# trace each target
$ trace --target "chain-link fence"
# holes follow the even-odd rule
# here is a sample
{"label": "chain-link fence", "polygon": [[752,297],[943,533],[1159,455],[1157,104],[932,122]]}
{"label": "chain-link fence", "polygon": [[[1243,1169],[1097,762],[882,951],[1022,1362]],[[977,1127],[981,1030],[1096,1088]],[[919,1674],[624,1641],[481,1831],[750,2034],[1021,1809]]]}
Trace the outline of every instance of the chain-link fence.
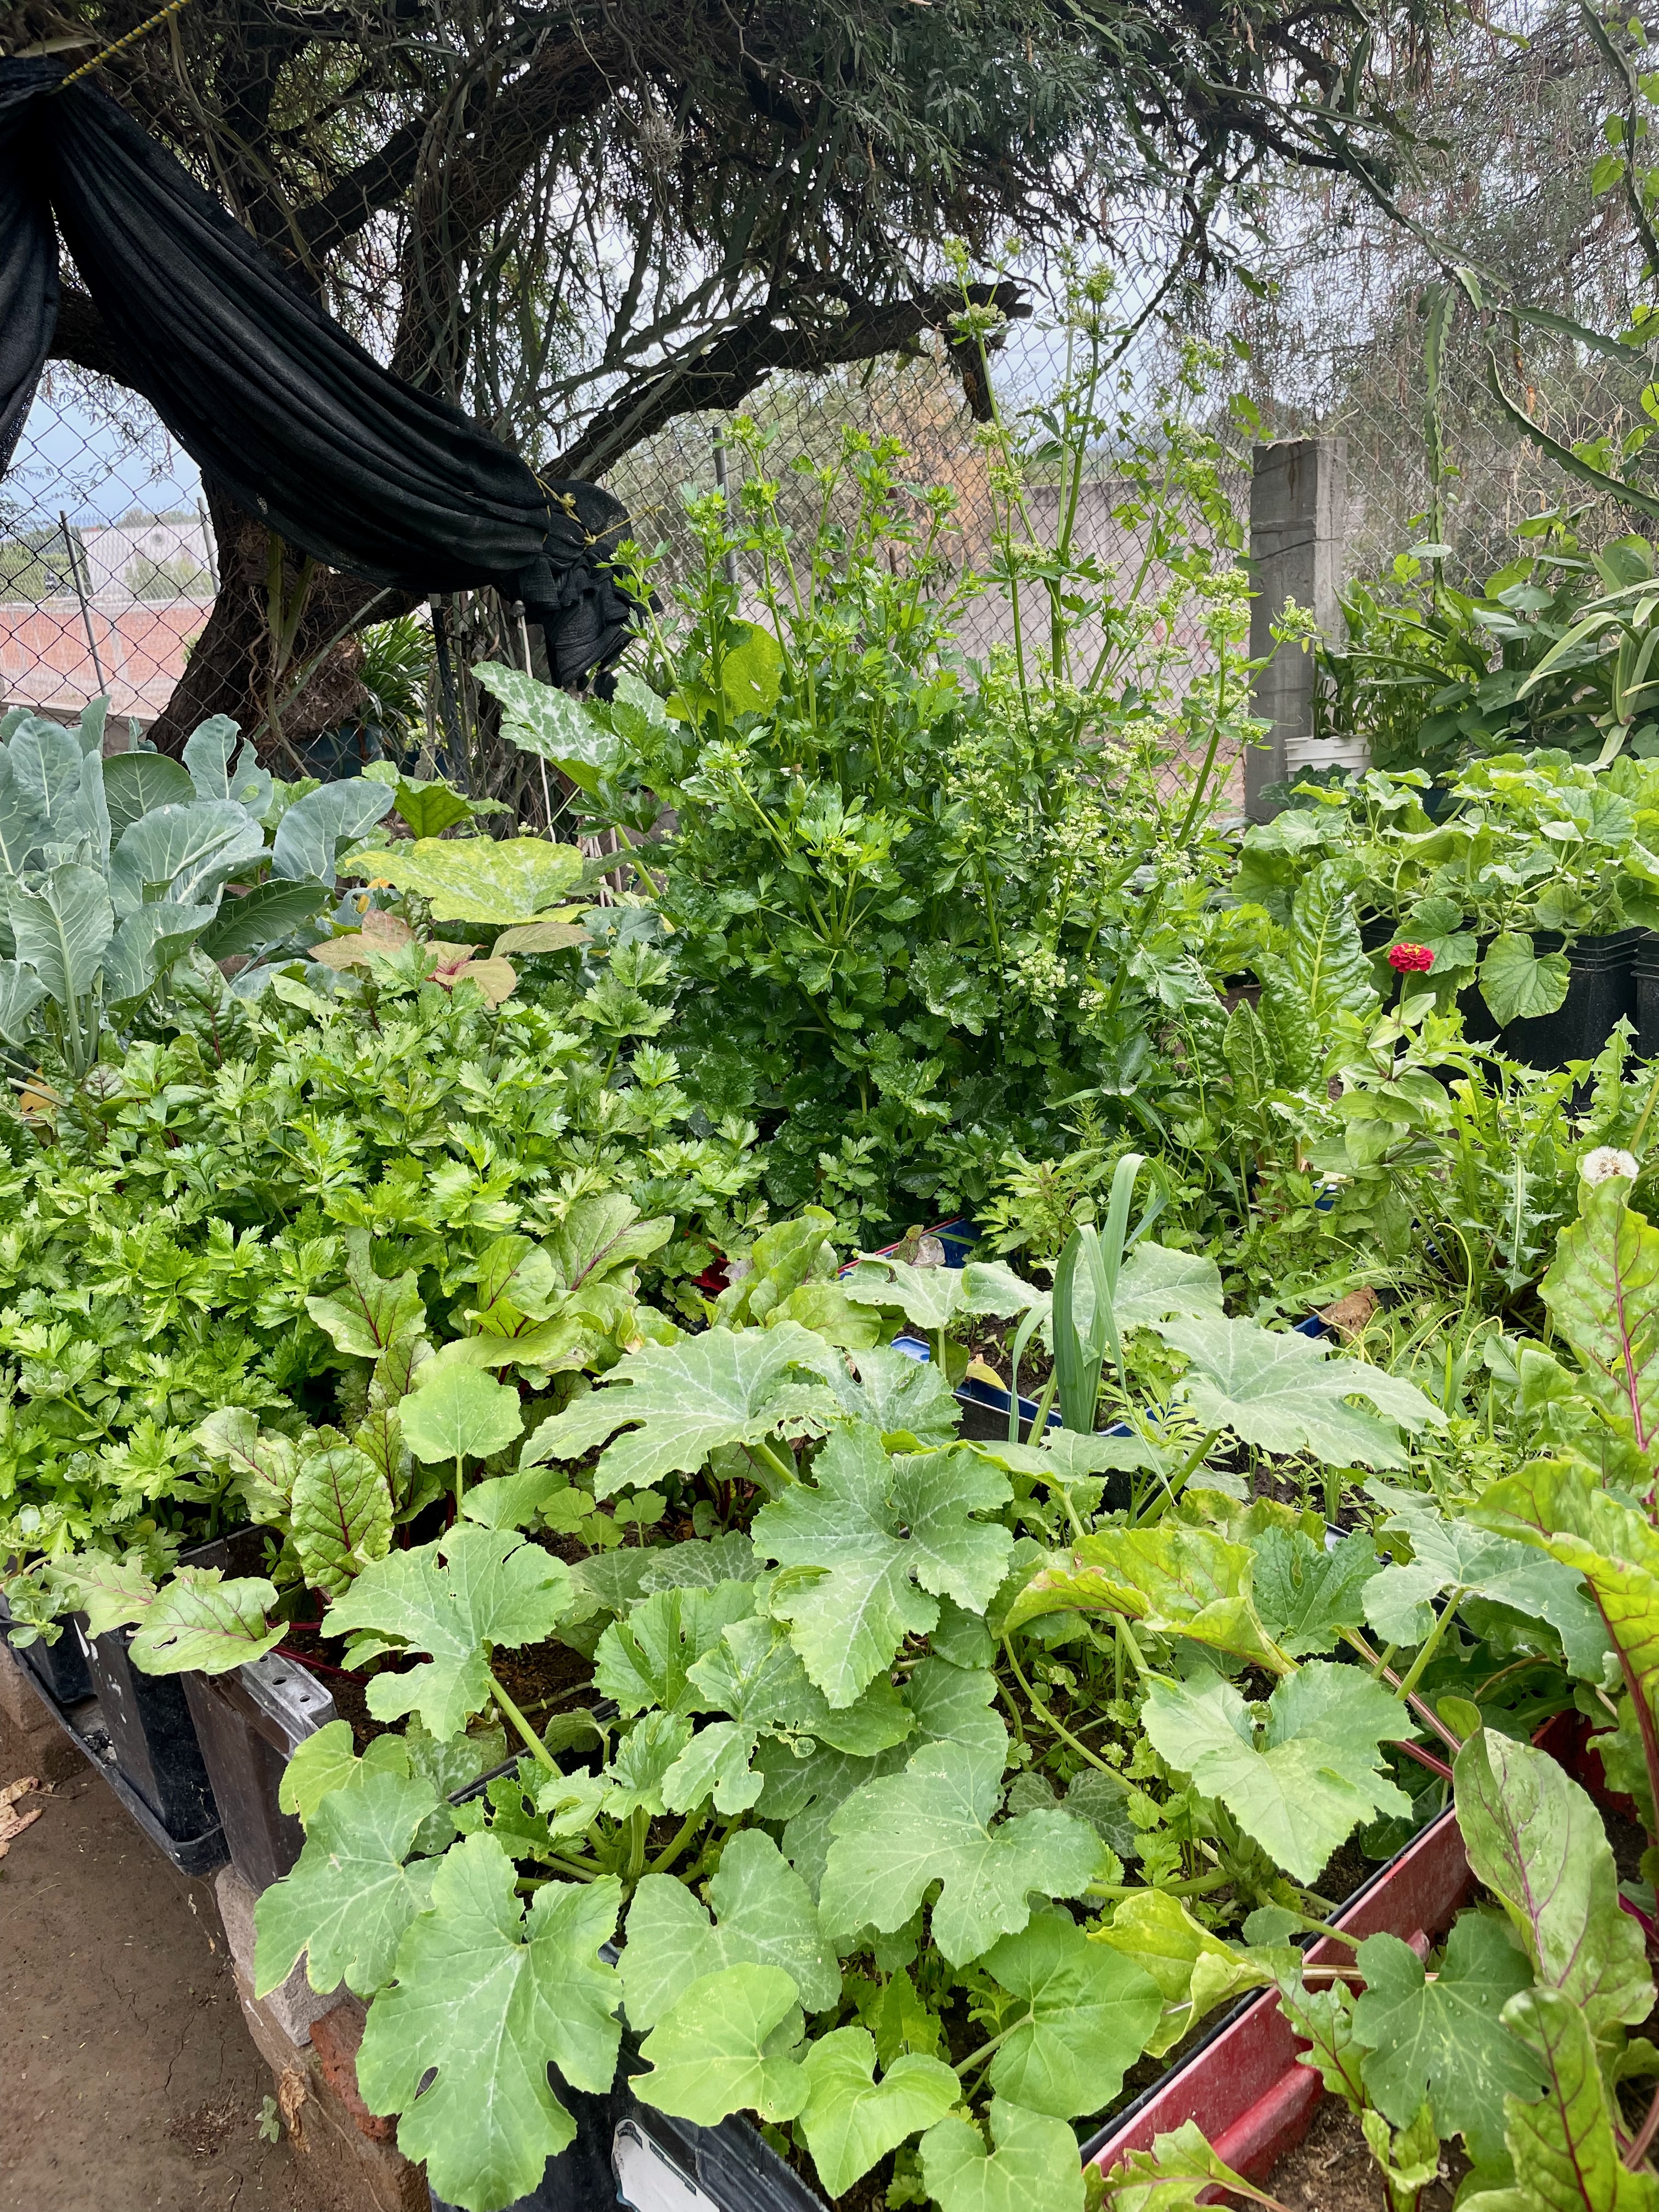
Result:
{"label": "chain-link fence", "polygon": [[144,402],[108,380],[55,363],[45,374],[0,493],[0,690],[8,707],[22,705],[59,719],[71,718],[94,696],[107,695],[112,717],[149,724],[162,709],[210,612],[216,589],[216,549],[196,470]]}
{"label": "chain-link fence", "polygon": [[[1590,542],[1630,526],[1629,516],[1600,506],[1516,428],[1488,387],[1485,338],[1454,323],[1443,349],[1431,436],[1420,252],[1381,222],[1350,225],[1334,246],[1318,223],[1285,241],[1272,294],[1216,293],[1209,311],[1244,342],[1236,373],[1209,396],[1217,422],[1235,393],[1250,398],[1264,437],[1338,433],[1347,436],[1352,477],[1346,572],[1376,574],[1410,544],[1443,532],[1459,579],[1479,581],[1513,556],[1520,523],[1547,507],[1573,507]],[[5,702],[68,717],[100,690],[110,695],[112,716],[150,723],[168,698],[214,602],[216,553],[196,471],[142,399],[87,373],[54,364],[43,380],[0,496],[0,691]],[[946,349],[939,343],[914,356],[820,377],[780,377],[752,395],[748,410],[772,439],[763,465],[782,482],[782,520],[810,536],[818,491],[791,463],[832,461],[848,429],[897,441],[916,488],[949,487],[956,502],[948,556],[961,569],[983,572],[991,562],[995,519],[991,455]],[[726,417],[687,415],[625,457],[608,476],[643,542],[664,548],[659,581],[671,598],[696,559],[684,495],[724,480],[736,505],[747,459]],[[1510,383],[1563,442],[1623,431],[1642,417],[1639,375],[1559,338],[1504,361]],[[1075,546],[1156,600],[1170,580],[1148,557],[1145,514],[1103,444],[1081,492]],[[997,368],[1003,406],[1014,412],[1051,392],[1065,372],[1064,337],[1039,295],[1032,323],[1016,326]],[[1012,641],[1012,609],[1000,592],[966,599],[958,641],[970,660]],[[1174,592],[1158,638],[1194,680],[1214,666],[1194,603]],[[453,616],[459,647],[476,631],[481,649],[518,659],[504,610],[460,607]],[[1234,420],[1227,431],[1243,452],[1225,484],[1241,525],[1248,511],[1247,431]],[[1038,480],[1026,501],[1034,536],[1052,539],[1058,493]],[[1158,381],[1159,348],[1143,348],[1143,384]]]}

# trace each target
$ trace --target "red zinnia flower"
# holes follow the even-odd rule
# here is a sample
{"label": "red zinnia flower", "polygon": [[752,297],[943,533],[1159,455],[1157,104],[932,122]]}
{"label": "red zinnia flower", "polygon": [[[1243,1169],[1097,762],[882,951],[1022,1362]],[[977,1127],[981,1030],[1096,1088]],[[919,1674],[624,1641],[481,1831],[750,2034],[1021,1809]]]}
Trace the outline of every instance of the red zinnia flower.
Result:
{"label": "red zinnia flower", "polygon": [[1389,948],[1387,957],[1389,965],[1398,973],[1427,972],[1432,968],[1435,956],[1430,948],[1423,945],[1407,942],[1399,942]]}

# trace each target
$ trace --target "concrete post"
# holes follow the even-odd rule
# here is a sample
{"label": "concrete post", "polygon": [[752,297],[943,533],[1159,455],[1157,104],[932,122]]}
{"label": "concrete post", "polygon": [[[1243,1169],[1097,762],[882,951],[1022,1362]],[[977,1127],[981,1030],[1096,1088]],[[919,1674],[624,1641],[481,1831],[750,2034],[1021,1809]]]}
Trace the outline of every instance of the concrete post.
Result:
{"label": "concrete post", "polygon": [[1245,753],[1246,812],[1250,821],[1266,820],[1275,810],[1261,800],[1263,788],[1285,777],[1285,740],[1312,734],[1316,669],[1312,656],[1291,646],[1274,653],[1271,628],[1289,599],[1310,609],[1327,637],[1340,635],[1338,596],[1344,534],[1347,459],[1346,438],[1330,437],[1277,441],[1254,447],[1249,558],[1255,592],[1251,609],[1251,657],[1274,656],[1255,680],[1255,712],[1273,725],[1267,740]]}

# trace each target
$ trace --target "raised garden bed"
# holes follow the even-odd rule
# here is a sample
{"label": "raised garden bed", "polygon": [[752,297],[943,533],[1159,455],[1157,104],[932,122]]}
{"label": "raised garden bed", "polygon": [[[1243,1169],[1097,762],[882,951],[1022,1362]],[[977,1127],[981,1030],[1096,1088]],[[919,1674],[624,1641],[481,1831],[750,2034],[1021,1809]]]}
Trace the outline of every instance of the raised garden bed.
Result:
{"label": "raised garden bed", "polygon": [[[1084,2146],[1084,2160],[1106,2172],[1190,2119],[1196,2122],[1221,2160],[1247,2179],[1262,2184],[1304,2136],[1328,2098],[1317,2070],[1299,2062],[1303,2046],[1285,2021],[1276,1993],[1262,1990],[1231,2008],[1175,2066],[1102,2126]],[[1455,1813],[1449,1807],[1353,1893],[1334,1917],[1334,1924],[1358,1938],[1377,1934],[1395,1935],[1424,1957],[1443,1936],[1477,1887]],[[1533,1740],[1577,1780],[1603,1812],[1625,1813],[1629,1803],[1607,1791],[1597,1758],[1583,1748],[1588,1727],[1579,1715],[1566,1711],[1545,1723]],[[1352,1958],[1351,1948],[1326,1937],[1307,1948],[1309,1966],[1343,1965]],[[1373,2200],[1379,2183],[1372,2168]]]}

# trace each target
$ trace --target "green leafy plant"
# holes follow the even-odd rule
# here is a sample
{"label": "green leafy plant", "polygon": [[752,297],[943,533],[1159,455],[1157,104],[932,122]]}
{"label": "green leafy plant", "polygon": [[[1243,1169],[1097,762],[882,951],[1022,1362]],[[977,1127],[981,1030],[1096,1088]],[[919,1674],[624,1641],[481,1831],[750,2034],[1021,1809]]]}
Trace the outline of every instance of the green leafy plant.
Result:
{"label": "green leafy plant", "polygon": [[[15,1047],[41,1036],[71,1085],[86,1081],[110,1024],[129,1023],[191,949],[212,960],[248,959],[313,920],[334,881],[337,854],[385,813],[391,799],[373,785],[319,787],[282,811],[268,850],[264,818],[272,807],[273,783],[224,716],[204,724],[186,742],[182,763],[136,752],[103,758],[104,701],[87,709],[76,732],[15,709],[0,722],[0,872],[5,895],[0,983],[0,1034]],[[233,880],[242,895],[226,897]]]}

